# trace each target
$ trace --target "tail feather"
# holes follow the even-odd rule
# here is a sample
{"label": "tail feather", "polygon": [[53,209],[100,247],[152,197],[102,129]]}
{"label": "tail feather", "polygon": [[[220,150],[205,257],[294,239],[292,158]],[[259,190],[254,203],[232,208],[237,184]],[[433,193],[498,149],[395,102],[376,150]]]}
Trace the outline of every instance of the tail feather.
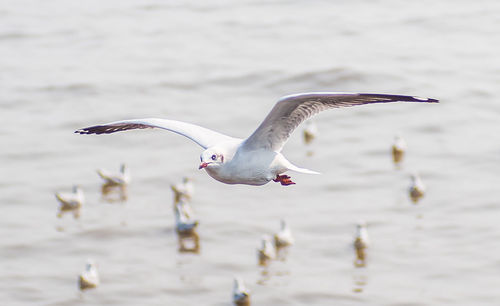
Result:
{"label": "tail feather", "polygon": [[310,174],[321,174],[321,173],[311,170],[303,168],[298,167],[294,165],[291,165],[291,167],[288,167],[289,169],[290,170],[301,173]]}

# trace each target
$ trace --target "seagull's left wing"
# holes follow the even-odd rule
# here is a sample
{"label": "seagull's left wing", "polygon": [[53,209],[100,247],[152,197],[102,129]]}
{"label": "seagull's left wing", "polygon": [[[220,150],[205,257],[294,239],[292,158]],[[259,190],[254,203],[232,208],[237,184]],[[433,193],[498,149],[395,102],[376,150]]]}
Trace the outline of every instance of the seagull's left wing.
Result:
{"label": "seagull's left wing", "polygon": [[241,149],[248,150],[262,149],[263,148],[279,152],[282,148],[295,128],[308,118],[326,109],[345,107],[375,103],[398,102],[423,102],[436,103],[440,101],[434,99],[422,98],[410,96],[383,94],[351,93],[323,92],[314,92],[287,96],[280,99],[254,133],[244,141]]}
{"label": "seagull's left wing", "polygon": [[150,118],[146,119],[137,119],[118,121],[100,125],[80,129],[74,132],[76,133],[83,134],[105,134],[134,129],[161,128],[184,136],[190,139],[205,149],[219,143],[236,140],[237,139],[200,126],[184,122],[164,119]]}

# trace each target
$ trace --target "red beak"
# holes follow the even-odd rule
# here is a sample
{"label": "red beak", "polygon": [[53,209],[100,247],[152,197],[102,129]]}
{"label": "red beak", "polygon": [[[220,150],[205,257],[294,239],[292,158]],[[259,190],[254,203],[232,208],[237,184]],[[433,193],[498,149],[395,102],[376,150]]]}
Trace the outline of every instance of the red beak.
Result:
{"label": "red beak", "polygon": [[208,166],[208,163],[204,162],[200,164],[199,169],[202,169]]}

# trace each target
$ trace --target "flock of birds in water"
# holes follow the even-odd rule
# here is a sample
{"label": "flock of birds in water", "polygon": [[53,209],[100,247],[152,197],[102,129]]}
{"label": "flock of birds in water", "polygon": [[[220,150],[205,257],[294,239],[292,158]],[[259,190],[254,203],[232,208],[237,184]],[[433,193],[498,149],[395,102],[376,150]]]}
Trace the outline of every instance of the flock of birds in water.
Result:
{"label": "flock of birds in water", "polygon": [[[171,186],[174,198],[173,204],[176,230],[179,241],[179,253],[198,253],[200,248],[198,235],[196,229],[199,223],[195,217],[190,204],[193,194],[193,181],[186,177],[179,183]],[[295,241],[290,228],[285,221],[281,220],[280,230],[271,236],[267,234],[262,236],[261,245],[257,250],[257,261],[259,266],[267,266],[271,261],[285,257],[279,254],[286,254],[286,250],[293,245]],[[106,170],[97,170],[98,175],[102,178],[104,182],[101,189],[103,196],[111,196],[108,201],[123,201],[127,200],[126,189],[131,179],[129,169],[123,163],[119,172],[113,173]],[[85,200],[83,190],[75,185],[71,193],[55,193],[55,197],[59,202],[59,210],[57,215],[60,219],[65,213],[72,213],[75,219],[80,216],[80,209]],[[361,219],[356,226],[356,232],[352,243],[355,255],[354,266],[359,267],[364,267],[366,263],[366,251],[369,245],[367,223]],[[96,263],[92,260],[88,260],[83,271],[78,277],[78,285],[81,290],[95,288],[100,284]],[[232,294],[233,303],[238,306],[250,305],[250,293],[242,279],[235,277]],[[418,174],[412,174],[408,194],[411,201],[415,204],[424,196],[425,188]],[[396,136],[391,150],[394,164],[398,167],[403,160],[407,146],[405,140],[400,136]],[[313,120],[307,120],[303,130],[303,140],[306,145],[310,144],[317,136],[317,128]],[[113,198],[114,193],[117,197]]]}

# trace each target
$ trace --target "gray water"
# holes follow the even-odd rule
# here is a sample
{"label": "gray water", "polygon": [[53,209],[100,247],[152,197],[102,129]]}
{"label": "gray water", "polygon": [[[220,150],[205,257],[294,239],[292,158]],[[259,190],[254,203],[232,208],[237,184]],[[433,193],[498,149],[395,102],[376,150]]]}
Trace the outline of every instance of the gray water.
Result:
{"label": "gray water", "polygon": [[[498,305],[500,273],[500,179],[499,103],[497,98],[500,81],[500,5],[498,1],[183,1],[3,1],[0,5],[0,174],[0,302],[4,305],[230,305],[233,275],[242,277],[251,291],[253,305]],[[197,169],[201,148],[183,137],[164,131],[133,131],[101,136],[73,135],[76,128],[128,118],[159,117],[192,122],[239,138],[249,136],[280,96],[306,91],[338,91],[400,93],[440,99],[440,105],[406,104],[375,105],[327,111],[314,118],[320,133],[312,145],[306,148],[297,130],[283,151],[294,164],[321,172],[322,176],[290,173],[297,185],[284,187],[272,182],[262,187],[223,185]],[[179,182],[184,175],[194,178],[196,191],[191,203],[199,221],[200,254],[180,253],[174,222],[170,184]],[[256,251],[262,234],[276,232],[282,217],[290,224],[296,240],[285,261],[274,261],[266,268],[257,267]],[[129,164],[133,180],[128,189],[128,200],[109,204],[101,194],[96,168],[118,169],[121,162]],[[69,191],[73,184],[81,185],[87,196],[79,218],[57,216],[56,191]],[[371,240],[366,267],[355,268],[352,241],[357,220],[366,219]],[[97,261],[102,285],[80,294],[76,280],[88,257]],[[407,194],[410,172],[420,173],[428,192],[417,205],[411,204]],[[395,134],[403,135],[410,146],[400,169],[393,166],[389,152]]]}

